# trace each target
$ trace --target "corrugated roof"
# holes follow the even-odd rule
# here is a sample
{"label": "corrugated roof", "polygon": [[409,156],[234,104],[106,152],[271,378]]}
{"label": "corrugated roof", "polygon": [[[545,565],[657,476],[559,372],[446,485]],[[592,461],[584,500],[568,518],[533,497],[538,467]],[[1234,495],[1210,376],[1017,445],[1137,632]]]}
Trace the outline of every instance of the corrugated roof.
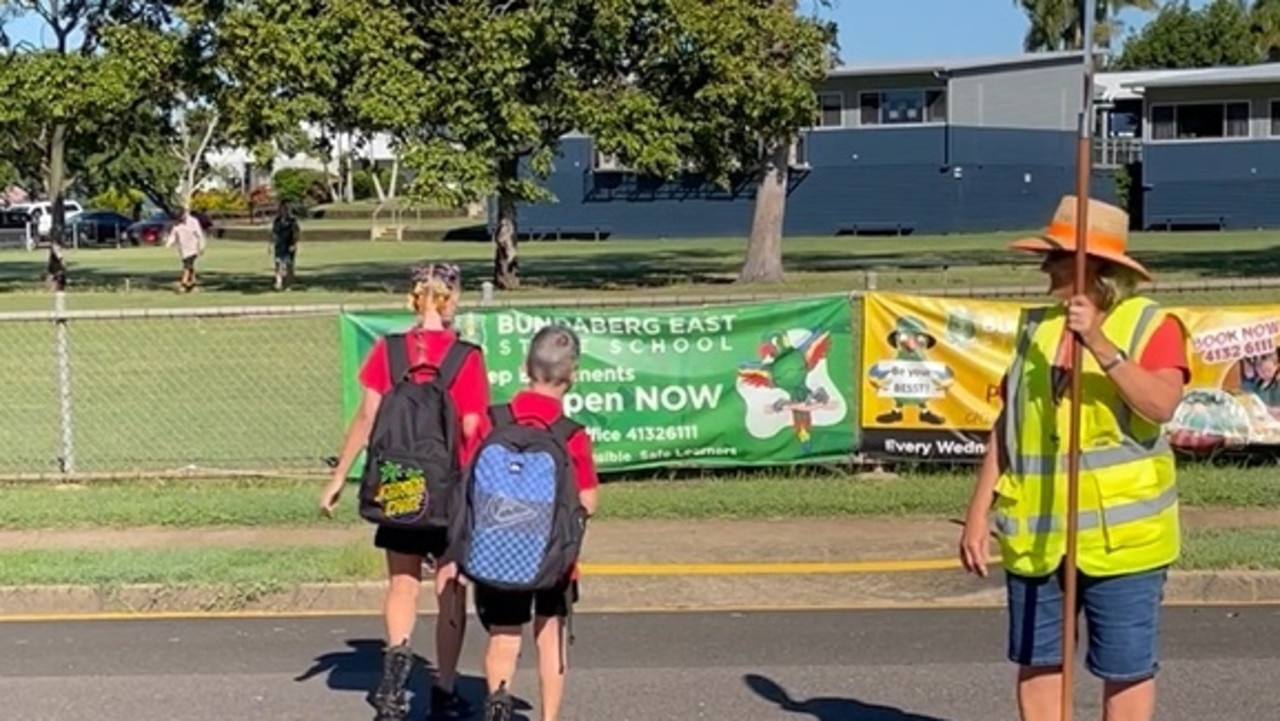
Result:
{"label": "corrugated roof", "polygon": [[1270,83],[1280,83],[1280,63],[1269,63],[1259,65],[1232,67],[1206,68],[1187,71],[1176,71],[1165,77],[1157,77],[1125,83],[1129,87],[1157,88],[1170,87],[1186,87],[1228,85],[1240,85]]}
{"label": "corrugated roof", "polygon": [[1084,53],[1080,51],[1028,53],[980,58],[960,58],[906,61],[895,63],[881,63],[861,65],[843,65],[834,69],[828,74],[832,77],[850,77],[880,75],[896,75],[990,69],[994,69],[1006,66],[1061,62],[1069,60],[1081,61]]}

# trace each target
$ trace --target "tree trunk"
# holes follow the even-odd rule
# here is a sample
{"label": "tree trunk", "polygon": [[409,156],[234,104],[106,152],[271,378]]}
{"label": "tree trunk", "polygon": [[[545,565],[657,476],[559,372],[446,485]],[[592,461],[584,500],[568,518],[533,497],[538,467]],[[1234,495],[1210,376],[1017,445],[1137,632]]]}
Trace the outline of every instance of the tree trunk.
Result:
{"label": "tree trunk", "polygon": [[54,125],[49,146],[48,171],[47,183],[51,204],[51,217],[50,240],[54,243],[61,242],[65,227],[65,209],[64,198],[66,181],[65,174],[66,125]]}
{"label": "tree trunk", "polygon": [[782,255],[782,232],[785,209],[790,153],[790,144],[778,141],[771,149],[765,165],[758,177],[754,212],[745,261],[738,280],[743,283],[781,283],[784,278]]}
{"label": "tree trunk", "polygon": [[[494,236],[495,249],[494,268],[494,285],[498,290],[512,290],[518,288],[520,284],[517,241],[516,199],[509,191],[503,190],[498,193],[498,215]],[[518,160],[502,160],[499,169],[499,187],[504,188],[509,187],[510,181],[515,179],[518,171]]]}

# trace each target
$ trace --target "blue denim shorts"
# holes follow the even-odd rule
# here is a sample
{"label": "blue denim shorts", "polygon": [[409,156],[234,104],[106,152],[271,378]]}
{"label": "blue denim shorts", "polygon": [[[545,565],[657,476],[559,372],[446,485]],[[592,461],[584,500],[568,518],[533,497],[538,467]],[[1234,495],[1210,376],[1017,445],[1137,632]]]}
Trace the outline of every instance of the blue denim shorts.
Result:
{"label": "blue denim shorts", "polygon": [[[1119,682],[1138,681],[1154,677],[1158,670],[1158,636],[1159,616],[1168,569],[1163,567],[1154,570],[1105,578],[1078,575],[1077,612],[1083,610],[1089,648],[1085,660],[1088,670],[1100,679]],[[1063,573],[1061,568],[1049,576],[1032,578],[1006,573],[1009,625],[1008,660],[1020,665],[1034,667],[1062,665]]]}

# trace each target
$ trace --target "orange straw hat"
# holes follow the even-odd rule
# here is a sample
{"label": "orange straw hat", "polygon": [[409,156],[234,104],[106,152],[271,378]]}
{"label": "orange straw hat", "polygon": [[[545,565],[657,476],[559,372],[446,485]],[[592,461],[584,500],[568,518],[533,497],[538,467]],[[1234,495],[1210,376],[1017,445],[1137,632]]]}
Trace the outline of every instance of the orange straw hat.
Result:
{"label": "orange straw hat", "polygon": [[[1152,279],[1151,273],[1141,264],[1126,254],[1129,224],[1129,216],[1123,209],[1090,198],[1088,206],[1086,237],[1086,254],[1134,269],[1148,280]],[[1041,253],[1056,252],[1074,252],[1076,248],[1076,224],[1077,196],[1068,194],[1061,200],[1052,220],[1040,236],[1021,239],[1010,244],[1012,249]]]}

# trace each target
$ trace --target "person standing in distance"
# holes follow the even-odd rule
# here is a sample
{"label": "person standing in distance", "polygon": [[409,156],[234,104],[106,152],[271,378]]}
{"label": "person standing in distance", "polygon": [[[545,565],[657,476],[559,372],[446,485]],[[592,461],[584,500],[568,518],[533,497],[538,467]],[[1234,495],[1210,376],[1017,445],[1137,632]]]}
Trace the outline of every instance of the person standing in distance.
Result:
{"label": "person standing in distance", "polygon": [[[411,530],[379,526],[373,544],[386,551],[389,579],[384,611],[388,647],[384,660],[383,676],[374,697],[379,721],[399,721],[407,711],[406,685],[413,658],[410,640],[416,621],[424,564],[430,560],[437,573],[448,543],[447,529]],[[417,315],[417,323],[405,339],[411,366],[424,362],[439,365],[458,337],[450,327],[459,302],[462,275],[456,265],[433,263],[413,268],[409,305]],[[466,718],[472,713],[470,705],[453,689],[467,621],[465,588],[458,582],[436,583],[439,614],[436,625],[437,676],[431,690],[430,706],[432,718]],[[339,459],[320,499],[321,513],[331,517],[345,486],[349,470],[367,443],[382,398],[392,386],[386,339],[381,337],[373,346],[358,375],[364,396],[347,432]],[[463,363],[449,391],[458,415],[460,462],[464,466],[469,463],[490,399],[487,371],[481,353],[471,351]],[[418,381],[430,380],[429,372]]]}

